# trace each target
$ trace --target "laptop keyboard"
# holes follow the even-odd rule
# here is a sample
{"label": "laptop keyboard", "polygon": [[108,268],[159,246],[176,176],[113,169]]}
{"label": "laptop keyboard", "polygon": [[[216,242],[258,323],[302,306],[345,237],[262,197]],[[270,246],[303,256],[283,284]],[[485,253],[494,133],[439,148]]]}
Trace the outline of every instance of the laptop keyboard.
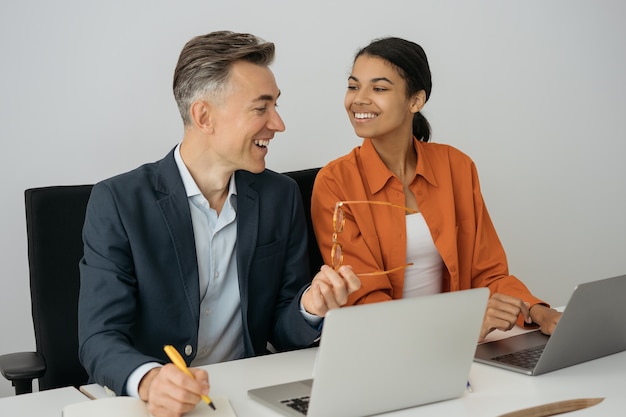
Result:
{"label": "laptop keyboard", "polygon": [[533,369],[538,361],[542,353],[545,346],[541,346],[525,349],[520,351],[507,354],[495,357],[492,359],[494,360],[511,365],[527,369]]}
{"label": "laptop keyboard", "polygon": [[305,415],[307,414],[310,396],[304,396],[302,397],[294,398],[292,399],[282,400],[281,403]]}

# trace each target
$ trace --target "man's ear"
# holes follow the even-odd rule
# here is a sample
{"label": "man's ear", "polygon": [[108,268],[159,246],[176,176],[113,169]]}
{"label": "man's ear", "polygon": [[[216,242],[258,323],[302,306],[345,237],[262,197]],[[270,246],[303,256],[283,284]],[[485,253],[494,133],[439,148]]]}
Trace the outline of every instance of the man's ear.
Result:
{"label": "man's ear", "polygon": [[422,109],[426,102],[426,95],[425,90],[421,90],[414,94],[411,98],[410,103],[410,109],[412,113],[416,113],[420,111]]}
{"label": "man's ear", "polygon": [[212,133],[213,131],[212,117],[211,116],[212,107],[207,101],[201,100],[196,100],[191,104],[190,109],[190,116],[193,126],[203,132],[208,133]]}

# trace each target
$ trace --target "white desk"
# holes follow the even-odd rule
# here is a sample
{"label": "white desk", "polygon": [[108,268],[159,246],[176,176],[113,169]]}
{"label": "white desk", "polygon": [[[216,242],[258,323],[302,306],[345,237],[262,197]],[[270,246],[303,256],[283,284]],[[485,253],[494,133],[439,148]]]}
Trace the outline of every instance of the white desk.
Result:
{"label": "white desk", "polygon": [[78,390],[73,387],[62,388],[42,391],[29,394],[25,394],[8,397],[0,398],[0,416],[6,417],[13,416],[44,417],[59,417],[64,406],[83,401],[89,401],[89,399]]}
{"label": "white desk", "polygon": [[[385,414],[392,416],[445,416],[494,417],[506,412],[551,402],[576,398],[607,397],[603,402],[593,407],[575,412],[577,417],[592,416],[623,416],[626,409],[626,351],[613,355],[539,376],[528,376],[480,364],[473,363],[470,373],[473,392],[467,392],[460,398]],[[248,389],[302,379],[310,378],[317,349],[314,348],[205,366],[209,373],[211,388],[211,395],[228,397],[238,417],[263,417],[278,416],[272,410],[249,398],[247,394]],[[0,398],[0,416],[10,416],[59,417],[64,405],[89,399],[74,388],[64,388],[17,396]]]}
{"label": "white desk", "polygon": [[[460,398],[385,414],[392,416],[455,416],[488,417],[536,405],[575,398],[606,397],[603,402],[593,407],[575,412],[577,416],[623,416],[626,408],[626,351],[617,354],[539,376],[528,376],[476,363],[472,365],[470,376],[473,392],[467,392]],[[209,373],[212,395],[223,395],[228,397],[238,417],[255,417],[278,416],[275,412],[248,397],[247,389],[311,377],[316,348],[205,366]]]}

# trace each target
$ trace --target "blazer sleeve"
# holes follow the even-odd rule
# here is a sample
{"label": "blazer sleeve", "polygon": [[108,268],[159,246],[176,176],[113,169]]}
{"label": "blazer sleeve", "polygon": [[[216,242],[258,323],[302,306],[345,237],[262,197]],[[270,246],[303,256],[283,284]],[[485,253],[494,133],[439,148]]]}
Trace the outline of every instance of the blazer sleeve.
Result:
{"label": "blazer sleeve", "polygon": [[299,190],[295,181],[284,175],[267,171],[254,177],[250,173],[238,172],[238,210],[239,222],[238,249],[240,282],[244,322],[255,354],[264,354],[268,340],[278,351],[310,346],[319,336],[320,330],[309,325],[300,310],[300,301],[303,293],[310,284],[308,261],[306,220]]}
{"label": "blazer sleeve", "polygon": [[158,360],[141,354],[131,346],[131,329],[135,320],[137,281],[133,274],[133,265],[129,243],[116,209],[115,204],[107,188],[100,183],[93,188],[87,208],[83,231],[84,255],[80,262],[81,282],[79,300],[79,356],[91,379],[110,388],[119,394],[123,393],[125,382],[130,372],[142,363]]}
{"label": "blazer sleeve", "polygon": [[277,312],[272,341],[275,347],[282,350],[305,347],[313,344],[320,334],[320,330],[311,326],[305,319],[300,309],[301,297],[304,292],[309,286],[313,277],[309,276],[309,266],[307,246],[308,242],[305,216],[300,194],[296,185],[295,190],[292,194],[292,209],[287,218],[290,223],[287,244],[287,251],[283,268],[283,278],[276,308]]}

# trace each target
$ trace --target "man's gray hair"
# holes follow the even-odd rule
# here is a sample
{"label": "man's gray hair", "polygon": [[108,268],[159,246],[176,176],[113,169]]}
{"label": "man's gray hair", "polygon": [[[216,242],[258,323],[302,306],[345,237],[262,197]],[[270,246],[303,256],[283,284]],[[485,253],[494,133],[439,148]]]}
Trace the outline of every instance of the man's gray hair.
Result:
{"label": "man's gray hair", "polygon": [[228,31],[218,31],[192,38],[182,49],[174,74],[173,85],[173,92],[182,118],[185,126],[191,125],[190,107],[193,102],[205,97],[215,103],[220,104],[226,94],[232,65],[237,61],[244,61],[263,66],[268,66],[273,62],[275,50],[274,44],[263,40],[253,35]]}

